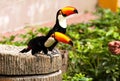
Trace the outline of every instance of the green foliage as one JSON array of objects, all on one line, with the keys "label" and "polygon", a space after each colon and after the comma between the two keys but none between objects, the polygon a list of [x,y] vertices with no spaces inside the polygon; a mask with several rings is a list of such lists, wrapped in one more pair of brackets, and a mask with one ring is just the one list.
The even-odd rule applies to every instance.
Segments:
[{"label": "green foliage", "polygon": [[5,44],[12,44],[11,40],[12,42],[15,38],[15,36],[11,35],[13,36],[8,37],[10,38],[3,37],[3,39],[4,40],[0,41],[0,43]]},{"label": "green foliage", "polygon": [[114,13],[109,10],[105,10],[101,9],[103,10],[98,11],[97,15],[99,15],[99,18],[95,20],[91,21],[88,23],[82,23],[75,25],[70,25],[68,28],[67,34],[73,39],[74,43],[74,47],[72,48],[61,47],[62,49],[66,49],[69,50],[69,64],[67,74],[68,75],[72,77],[73,76],[76,74],[81,73],[85,74],[88,77],[92,77],[93,79],[93,81],[119,81],[120,73],[120,57],[119,55],[117,56],[111,54],[108,49],[108,43],[111,41],[116,40],[120,40],[120,12]]},{"label": "green foliage", "polygon": [[75,76],[68,76],[65,74],[62,76],[64,77],[63,81],[92,81],[92,78],[86,78],[85,75],[84,75],[80,73],[78,74],[73,75]]},{"label": "green foliage", "polygon": [[[42,28],[37,26],[37,29],[35,31],[31,30],[30,30],[27,32],[23,34],[13,36],[13,35],[8,38],[9,37],[3,37],[3,40],[0,41],[1,44],[10,44],[18,46],[25,45],[27,44],[29,40],[37,36],[39,36],[39,34],[47,34],[47,32],[51,29],[46,27]],[[16,42],[16,38],[19,38],[21,40],[17,40]]]},{"label": "green foliage", "polygon": [[[69,51],[69,55],[68,68],[67,73],[63,75],[63,81],[119,81],[120,77],[120,57],[119,55],[115,55],[117,56],[111,54],[108,49],[108,43],[111,41],[116,40],[120,40],[120,12],[114,13],[109,10],[99,9],[96,14],[97,16],[98,14],[99,18],[95,20],[93,20],[87,23],[82,23],[75,25],[70,25],[67,30],[67,35],[70,36],[74,43],[74,46],[72,47],[68,45],[64,44],[58,44],[58,48],[60,49],[64,49]],[[0,42],[3,44],[11,44],[19,46],[20,45],[26,45],[26,44],[30,39],[34,37],[38,34],[41,33],[46,34],[49,30],[49,28],[40,28],[35,31],[30,31],[22,35],[16,36],[23,39],[22,41],[15,41],[13,40],[17,37],[15,36],[11,36],[10,38],[6,38],[2,41]],[[92,78],[87,78],[87,77],[91,77]]]}]

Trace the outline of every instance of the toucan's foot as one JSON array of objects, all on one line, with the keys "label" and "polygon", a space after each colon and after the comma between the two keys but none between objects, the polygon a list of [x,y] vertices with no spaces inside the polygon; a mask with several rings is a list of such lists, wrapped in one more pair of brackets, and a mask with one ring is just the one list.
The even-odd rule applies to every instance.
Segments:
[{"label": "toucan's foot", "polygon": [[40,59],[39,56],[36,54],[33,55],[36,57],[37,63]]},{"label": "toucan's foot", "polygon": [[53,55],[53,52],[52,51],[48,51],[48,55],[49,54]]},{"label": "toucan's foot", "polygon": [[32,50],[31,52],[33,56],[34,55],[36,58],[38,62],[40,60],[38,55],[39,53],[39,51]]},{"label": "toucan's foot", "polygon": [[50,56],[50,63],[52,63],[53,55],[51,54],[47,54],[45,55]]},{"label": "toucan's foot", "polygon": [[56,54],[60,54],[59,50],[55,48],[51,51],[50,52],[49,50],[50,54],[55,55]]}]

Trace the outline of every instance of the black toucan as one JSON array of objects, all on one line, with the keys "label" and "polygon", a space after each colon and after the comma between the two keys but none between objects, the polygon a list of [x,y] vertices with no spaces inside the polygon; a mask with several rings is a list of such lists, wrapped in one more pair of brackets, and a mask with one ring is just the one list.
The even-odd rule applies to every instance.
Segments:
[{"label": "black toucan", "polygon": [[[68,6],[63,8],[59,10],[58,11],[56,17],[56,23],[52,29],[50,30],[46,36],[48,39],[51,35],[52,34],[57,31],[59,32],[66,33],[66,29],[67,25],[66,21],[66,17],[70,16],[70,15],[78,13],[77,9],[71,6]],[[51,51],[52,51],[54,47],[55,47],[58,42],[57,40],[53,45],[48,48],[50,52]]]},{"label": "black toucan", "polygon": [[49,38],[46,38],[46,36],[39,36],[34,38],[29,41],[27,48],[25,48],[19,52],[23,53],[27,52],[31,50],[32,54],[33,55],[38,53],[42,51],[45,53],[43,54],[47,54],[48,52],[48,48],[53,45],[56,41],[65,43],[70,45],[73,46],[72,40],[67,36],[64,34],[60,32],[55,32],[52,34],[51,35]]}]

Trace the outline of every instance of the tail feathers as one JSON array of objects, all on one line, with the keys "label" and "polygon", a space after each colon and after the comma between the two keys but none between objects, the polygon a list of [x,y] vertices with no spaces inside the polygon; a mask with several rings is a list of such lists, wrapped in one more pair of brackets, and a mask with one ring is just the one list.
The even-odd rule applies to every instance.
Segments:
[{"label": "tail feathers", "polygon": [[21,53],[25,53],[31,50],[29,47],[28,48],[24,48],[24,49],[19,52]]}]

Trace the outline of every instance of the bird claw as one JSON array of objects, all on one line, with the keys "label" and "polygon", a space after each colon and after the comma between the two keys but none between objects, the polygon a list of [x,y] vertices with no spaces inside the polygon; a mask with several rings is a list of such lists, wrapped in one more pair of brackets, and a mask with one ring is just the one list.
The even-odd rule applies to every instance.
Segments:
[{"label": "bird claw", "polygon": [[51,51],[49,51],[49,54],[55,55],[56,54],[60,54],[59,50],[58,49],[54,49]]},{"label": "bird claw", "polygon": [[38,54],[34,54],[35,58],[36,57],[38,63],[39,59],[40,61],[39,56],[36,55]]},{"label": "bird claw", "polygon": [[47,54],[47,56],[50,56],[50,63],[52,63],[53,55],[51,54]]},{"label": "bird claw", "polygon": [[55,48],[54,51],[55,49],[56,54],[60,54],[60,51],[59,50]]},{"label": "bird claw", "polygon": [[[50,56],[50,63],[52,63],[52,61],[53,55],[51,54],[47,54],[45,55]],[[37,61],[41,60],[40,59],[38,55],[36,54],[33,55],[35,56]]]}]

